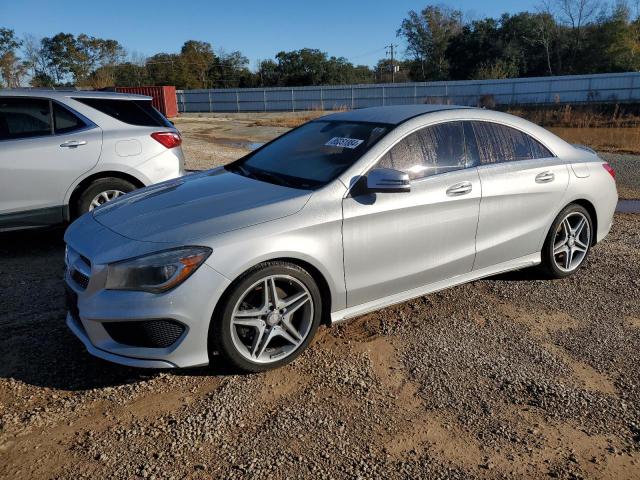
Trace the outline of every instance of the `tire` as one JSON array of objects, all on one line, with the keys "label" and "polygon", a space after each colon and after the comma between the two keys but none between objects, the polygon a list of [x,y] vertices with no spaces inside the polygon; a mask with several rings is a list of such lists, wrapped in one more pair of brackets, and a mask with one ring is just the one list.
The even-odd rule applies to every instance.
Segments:
[{"label": "tire", "polygon": [[[96,205],[91,206],[95,199],[103,198],[103,202],[108,201],[105,197],[100,197],[102,193],[114,198],[118,196],[132,191],[138,188],[129,181],[113,177],[108,177],[95,180],[81,193],[75,206],[75,219],[93,209]],[[119,192],[116,194],[109,194],[109,192]]]},{"label": "tire", "polygon": [[[209,332],[209,351],[215,350],[236,368],[246,372],[258,372],[280,367],[292,361],[304,351],[313,339],[321,320],[322,314],[321,294],[312,276],[303,268],[287,262],[274,261],[261,264],[248,271],[232,284],[220,307],[216,309]],[[274,284],[278,301],[273,302]],[[274,309],[274,303],[278,303],[278,308]]]},{"label": "tire", "polygon": [[[551,278],[565,278],[575,273],[587,260],[593,241],[593,222],[590,214],[585,208],[577,204],[570,204],[561,211],[552,224],[546,239],[541,253],[542,261],[541,267],[545,274]],[[568,219],[569,224],[565,223]]]}]

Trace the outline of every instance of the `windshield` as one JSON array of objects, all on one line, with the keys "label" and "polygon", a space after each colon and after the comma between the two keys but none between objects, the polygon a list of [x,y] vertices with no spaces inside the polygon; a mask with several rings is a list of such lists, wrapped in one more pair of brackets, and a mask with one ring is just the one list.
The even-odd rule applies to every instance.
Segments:
[{"label": "windshield", "polygon": [[314,121],[303,125],[280,137],[256,151],[226,167],[230,171],[254,178],[295,188],[314,189],[325,185],[345,171],[389,131],[390,126],[381,124],[352,122]]}]

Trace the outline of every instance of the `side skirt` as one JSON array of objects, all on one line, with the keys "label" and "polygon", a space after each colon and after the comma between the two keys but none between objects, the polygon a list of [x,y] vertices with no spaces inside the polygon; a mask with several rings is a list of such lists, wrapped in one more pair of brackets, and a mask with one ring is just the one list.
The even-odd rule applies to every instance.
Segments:
[{"label": "side skirt", "polygon": [[0,231],[8,231],[49,226],[64,222],[63,207],[59,206],[57,207],[50,207],[37,209],[26,211],[4,214],[0,214]]},{"label": "side skirt", "polygon": [[331,324],[336,323],[377,310],[444,289],[501,273],[514,270],[530,267],[541,263],[541,254],[538,252],[517,259],[474,271],[451,278],[382,298],[331,313]]}]

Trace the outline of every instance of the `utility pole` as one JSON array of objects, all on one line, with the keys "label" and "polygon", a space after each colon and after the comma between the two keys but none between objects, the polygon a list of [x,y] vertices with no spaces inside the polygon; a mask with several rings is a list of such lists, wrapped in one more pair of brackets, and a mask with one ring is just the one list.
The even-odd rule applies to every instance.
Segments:
[{"label": "utility pole", "polygon": [[386,48],[386,54],[390,54],[391,64],[392,83],[395,83],[395,73],[396,69],[394,59],[394,49],[398,47],[392,43],[384,48]]}]

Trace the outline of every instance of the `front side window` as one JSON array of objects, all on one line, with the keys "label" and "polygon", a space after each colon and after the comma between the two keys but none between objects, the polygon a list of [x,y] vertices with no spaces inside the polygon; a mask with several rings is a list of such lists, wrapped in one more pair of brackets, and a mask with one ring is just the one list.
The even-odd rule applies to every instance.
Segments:
[{"label": "front side window", "polygon": [[291,131],[245,157],[227,166],[228,170],[250,177],[295,188],[312,189],[320,187],[335,179],[359,159],[380,139],[391,129],[389,125],[360,122],[336,121],[324,121],[320,120],[307,123]]},{"label": "front side window", "polygon": [[172,124],[158,111],[153,106],[150,100],[126,100],[103,98],[93,98],[77,97],[73,99],[125,123],[138,126],[161,127],[172,127]]},{"label": "front side window", "polygon": [[469,166],[466,155],[462,122],[449,122],[423,128],[409,135],[399,142],[381,158],[377,166],[384,168],[390,168],[406,172],[412,180],[434,175],[458,170]]},{"label": "front side window", "polygon": [[52,135],[52,130],[50,108],[49,100],[23,97],[15,98],[4,98],[0,97],[0,140],[17,139],[41,136]]},{"label": "front side window", "polygon": [[489,122],[477,121],[471,122],[471,124],[475,137],[480,165],[514,161],[553,157],[553,155],[545,146],[522,131],[503,125]]},{"label": "front side window", "polygon": [[85,127],[86,123],[76,115],[64,107],[54,102],[53,105],[54,129],[56,134],[62,134],[74,132]]}]

